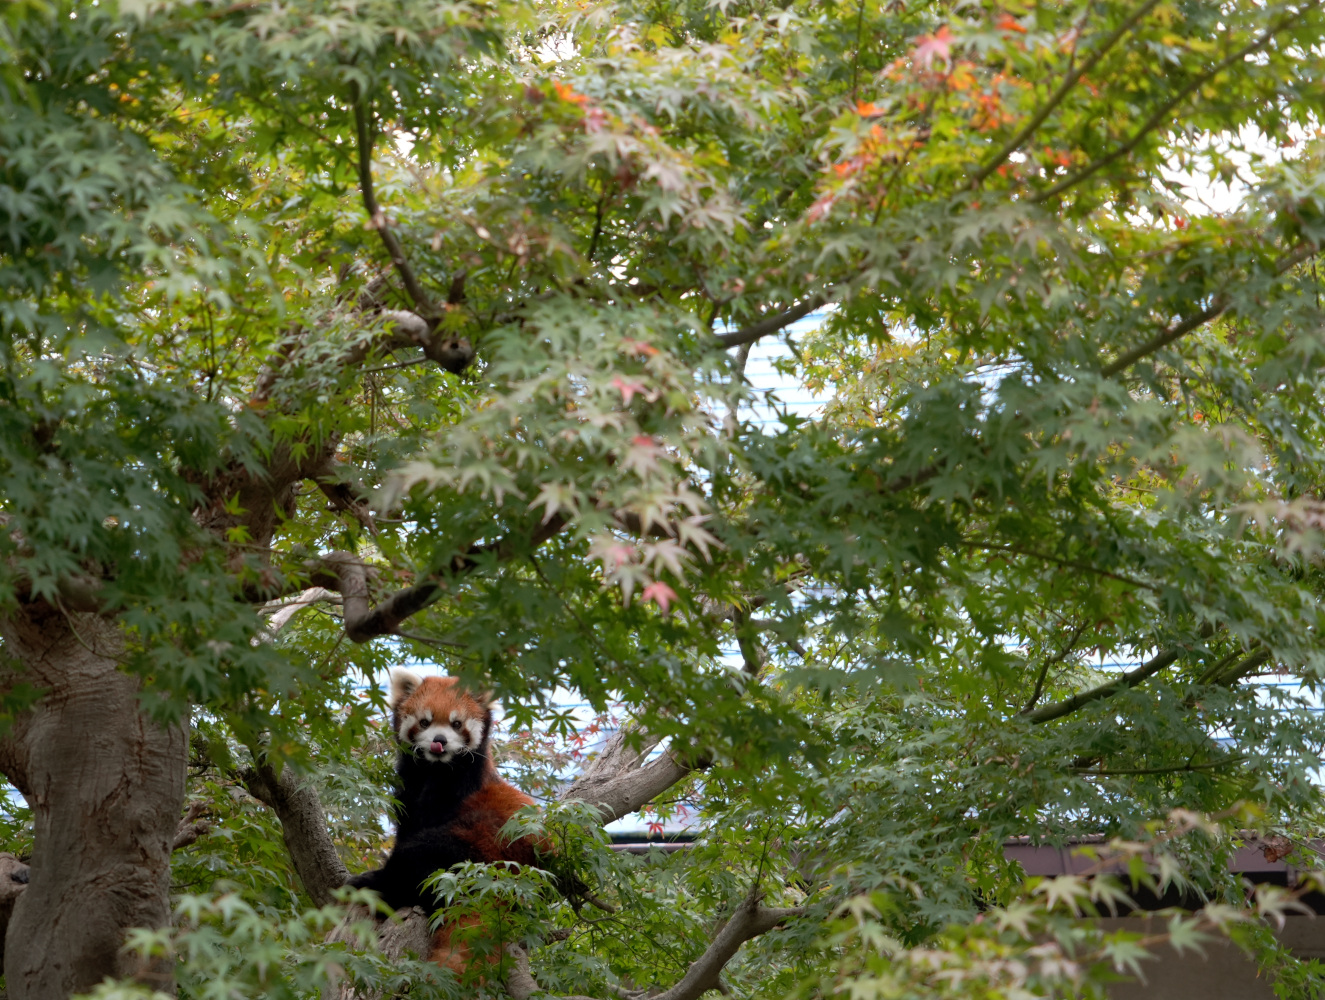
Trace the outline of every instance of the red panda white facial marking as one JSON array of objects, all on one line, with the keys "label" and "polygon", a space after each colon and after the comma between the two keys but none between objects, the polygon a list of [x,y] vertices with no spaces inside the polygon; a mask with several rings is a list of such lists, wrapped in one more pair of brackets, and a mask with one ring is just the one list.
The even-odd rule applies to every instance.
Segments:
[{"label": "red panda white facial marking", "polygon": [[489,710],[457,687],[456,679],[431,677],[424,679],[402,669],[392,670],[390,705],[393,711],[393,724],[398,738],[415,755],[434,762],[448,762],[458,755],[478,752],[482,746]]}]

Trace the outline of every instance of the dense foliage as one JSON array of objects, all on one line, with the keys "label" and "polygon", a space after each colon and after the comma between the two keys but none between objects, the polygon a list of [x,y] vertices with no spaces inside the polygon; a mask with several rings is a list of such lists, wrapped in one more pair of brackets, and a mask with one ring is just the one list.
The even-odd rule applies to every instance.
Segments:
[{"label": "dense foliage", "polygon": [[[507,763],[548,796],[575,762],[564,750],[580,723],[551,702],[558,688],[631,718],[693,770],[656,808],[684,800],[699,809],[697,844],[664,857],[615,854],[582,810],[551,810],[560,856],[612,911],[563,900],[548,875],[470,870],[443,876],[456,908],[474,905],[531,949],[533,975],[551,993],[596,995],[677,983],[726,917],[754,892],[799,914],[745,945],[723,974],[723,987],[746,996],[1026,996],[1088,991],[1138,960],[1137,935],[1105,935],[1072,917],[1135,887],[1126,881],[1028,883],[1002,852],[1006,839],[1118,838],[1138,877],[1189,884],[1215,903],[1171,930],[1177,944],[1218,926],[1258,952],[1287,995],[1313,996],[1312,970],[1279,953],[1256,915],[1288,905],[1280,895],[1249,901],[1225,863],[1243,830],[1308,839],[1319,829],[1325,537],[1325,336],[1315,258],[1325,227],[1319,109],[1325,99],[1325,14],[1316,2],[1043,2],[395,0],[85,4],[15,0],[0,15],[0,614],[44,601],[74,622],[92,606],[123,634],[122,669],[142,679],[144,709],[165,720],[191,717],[189,801],[206,803],[213,829],[174,855],[177,925],[133,932],[131,947],[175,956],[182,996],[313,996],[336,970],[425,992],[455,988],[321,942],[337,913],[312,909],[281,845],[280,825],[236,775],[258,759],[312,774],[349,867],[366,868],[381,849],[391,749],[378,728],[386,667],[426,656],[503,700]],[[784,339],[784,377],[822,393],[823,409],[764,428],[746,420],[750,345]],[[342,554],[367,563],[372,602],[413,595],[399,619],[353,624]],[[280,601],[316,585],[344,595],[301,612],[272,638],[262,623]],[[44,696],[16,663],[5,684],[5,719],[18,719]],[[31,829],[15,807],[2,846],[26,854]],[[796,339],[785,328],[814,312],[823,322]]]}]

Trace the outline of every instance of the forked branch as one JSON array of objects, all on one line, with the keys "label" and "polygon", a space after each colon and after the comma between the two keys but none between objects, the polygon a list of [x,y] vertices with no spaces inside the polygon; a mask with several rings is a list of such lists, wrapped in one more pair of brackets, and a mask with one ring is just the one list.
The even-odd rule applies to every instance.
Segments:
[{"label": "forked branch", "polygon": [[1079,693],[1059,702],[1047,705],[1028,713],[1024,717],[1034,724],[1039,724],[1057,719],[1072,713],[1094,701],[1103,699],[1132,688],[1176,662],[1184,651],[1180,649],[1169,649],[1162,652],[1133,670],[1123,673],[1116,679]]},{"label": "forked branch", "polygon": [[707,760],[701,759],[688,764],[669,750],[652,761],[647,761],[648,752],[660,741],[636,730],[622,729],[615,734],[575,781],[560,796],[562,800],[584,802],[597,808],[602,823],[606,824],[636,811],[696,770],[707,766]]},{"label": "forked branch", "polygon": [[1054,92],[1031,118],[989,161],[976,171],[972,178],[971,187],[977,187],[1028,140],[1086,74],[1090,73],[1098,63],[1113,47],[1129,31],[1158,4],[1159,0],[1147,0],[1126,19],[1074,70],[1068,73]]},{"label": "forked branch", "polygon": [[757,889],[750,893],[719,932],[705,951],[689,968],[681,980],[668,990],[654,996],[651,1000],[697,1000],[704,992],[718,987],[720,974],[745,942],[769,931],[788,920],[803,913],[803,908],[768,908],[759,905],[760,894]]},{"label": "forked branch", "polygon": [[1320,4],[1320,0],[1315,0],[1288,14],[1273,25],[1261,36],[1212,65],[1204,72],[1194,77],[1161,106],[1121,145],[1076,173],[1063,179],[1049,188],[1030,197],[1032,203],[1043,202],[1078,184],[1109,164],[1130,154],[1145,138],[1163,124],[1176,107],[1211,81],[1221,72],[1255,54],[1275,39],[1277,35]]},{"label": "forked branch", "polygon": [[[327,554],[310,575],[311,583],[339,592],[343,604],[345,633],[354,643],[362,643],[381,636],[397,634],[400,625],[408,618],[434,603],[444,591],[445,578],[463,575],[479,567],[487,556],[505,562],[524,549],[517,538],[508,538],[489,544],[472,546],[467,552],[454,556],[443,572],[432,575],[415,585],[395,592],[374,603],[371,599],[369,587],[371,568],[353,553],[338,550]],[[558,533],[568,523],[564,517],[556,515],[537,528],[527,539],[527,547],[533,550]]]},{"label": "forked branch", "polygon": [[172,852],[195,843],[199,838],[211,832],[211,824],[204,819],[210,808],[210,803],[203,801],[191,803],[180,823],[171,847]]}]

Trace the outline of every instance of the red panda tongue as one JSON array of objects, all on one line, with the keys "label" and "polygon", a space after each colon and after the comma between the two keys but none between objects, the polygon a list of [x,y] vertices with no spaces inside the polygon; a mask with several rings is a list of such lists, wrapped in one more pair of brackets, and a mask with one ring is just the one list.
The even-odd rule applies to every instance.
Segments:
[{"label": "red panda tongue", "polygon": [[433,741],[430,747],[431,751],[438,754],[443,754],[445,751],[445,747],[443,743],[439,741]]}]

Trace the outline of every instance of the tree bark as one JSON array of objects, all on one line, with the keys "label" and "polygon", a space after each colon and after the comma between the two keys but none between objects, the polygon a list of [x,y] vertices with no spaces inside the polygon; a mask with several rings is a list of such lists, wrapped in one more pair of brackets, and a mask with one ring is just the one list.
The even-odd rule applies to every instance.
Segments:
[{"label": "tree bark", "polygon": [[250,793],[276,812],[281,824],[284,838],[297,874],[315,905],[324,906],[334,901],[334,891],[346,883],[350,874],[341,860],[329,835],[326,816],[315,787],[299,779],[290,766],[284,767],[278,776],[270,764],[264,763],[245,769],[238,775]]},{"label": "tree bark", "polygon": [[[2,852],[0,856],[0,937],[10,921],[17,900],[27,886],[29,879],[29,867],[10,852]],[[0,974],[3,972],[2,948],[0,948]]]},{"label": "tree bark", "polygon": [[[613,735],[581,773],[558,797],[564,801],[580,801],[595,807],[604,825],[635,812],[694,771],[706,768],[709,762],[702,758],[686,764],[669,750],[647,764],[648,753],[660,740],[647,734],[624,728]],[[638,748],[630,746],[632,734],[640,740]]]},{"label": "tree bark", "polygon": [[161,927],[169,921],[170,854],[179,826],[185,788],[187,734],[184,724],[164,726],[147,718],[139,707],[139,681],[117,668],[122,642],[117,624],[94,614],[69,614],[38,600],[0,623],[7,654],[20,665],[8,675],[11,682],[25,681],[45,691],[35,706],[20,715],[0,748],[0,765],[34,810],[34,844],[29,887],[18,896],[4,941],[4,968],[10,1000],[58,1000],[90,989],[107,976],[134,978],[159,990],[171,990],[171,963],[147,963],[121,951],[129,927]]},{"label": "tree bark", "polygon": [[[360,947],[371,942],[363,942],[355,932],[356,925],[371,918],[376,922],[376,946],[385,959],[396,960],[407,957],[426,958],[429,952],[432,934],[427,913],[416,906],[398,911],[394,919],[374,919],[364,906],[355,905],[348,908],[345,918],[326,938],[327,943],[344,943],[353,947]],[[384,1000],[384,991],[359,990],[348,977],[335,977],[323,992],[323,1000]]]}]

